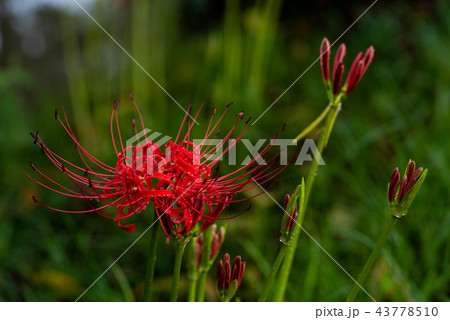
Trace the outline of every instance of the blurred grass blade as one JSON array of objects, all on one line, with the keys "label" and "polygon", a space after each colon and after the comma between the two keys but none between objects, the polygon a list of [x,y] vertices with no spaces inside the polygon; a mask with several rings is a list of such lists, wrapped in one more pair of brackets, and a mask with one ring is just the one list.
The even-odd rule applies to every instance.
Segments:
[{"label": "blurred grass blade", "polygon": [[111,266],[111,270],[118,283],[123,294],[124,298],[126,302],[134,302],[135,300],[134,294],[129,282],[127,278],[122,269],[118,263],[114,263],[112,267]]}]

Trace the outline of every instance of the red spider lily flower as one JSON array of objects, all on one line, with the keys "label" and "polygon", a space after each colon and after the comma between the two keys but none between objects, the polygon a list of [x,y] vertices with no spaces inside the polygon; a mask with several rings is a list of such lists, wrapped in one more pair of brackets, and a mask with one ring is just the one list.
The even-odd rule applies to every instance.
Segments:
[{"label": "red spider lily flower", "polygon": [[222,301],[230,301],[233,297],[240,286],[246,267],[246,262],[243,262],[241,257],[237,256],[233,261],[231,268],[230,265],[230,257],[228,253],[226,253],[223,260],[219,261],[217,269],[217,290],[220,297]]},{"label": "red spider lily flower", "polygon": [[359,53],[353,62],[344,85],[341,87],[342,78],[344,71],[344,66],[343,62],[346,52],[346,47],[343,43],[339,47],[334,60],[333,68],[332,81],[330,81],[330,69],[329,62],[331,53],[329,39],[324,38],[320,46],[319,52],[320,56],[322,75],[328,93],[335,103],[338,103],[342,97],[347,97],[354,89],[359,82],[374,58],[374,49],[372,45],[367,49],[365,53]]},{"label": "red spider lily flower", "polygon": [[[194,122],[187,120],[188,114],[184,117],[176,139],[165,144],[165,150],[146,136],[140,142],[135,120],[133,124],[138,145],[124,148],[117,115],[117,101],[111,116],[111,138],[118,158],[115,167],[105,164],[86,151],[76,139],[63,108],[63,120],[55,111],[55,117],[61,124],[70,137],[74,141],[83,165],[80,166],[66,160],[48,148],[38,134],[31,134],[43,152],[57,168],[67,176],[75,186],[76,190],[64,186],[43,173],[32,164],[32,168],[48,180],[48,185],[30,177],[34,181],[48,189],[69,197],[85,199],[89,206],[87,210],[73,211],[52,208],[33,198],[37,202],[53,210],[61,212],[90,213],[96,212],[108,218],[116,220],[119,227],[130,232],[136,228],[134,224],[122,225],[121,221],[145,210],[152,200],[158,216],[167,236],[174,240],[183,241],[204,231],[219,219],[224,210],[230,203],[243,201],[250,198],[233,200],[236,195],[256,187],[252,182],[264,183],[268,182],[275,183],[274,178],[287,166],[273,167],[280,155],[267,160],[266,165],[259,165],[257,160],[267,154],[273,143],[264,148],[258,157],[231,173],[222,176],[218,176],[219,164],[219,157],[214,158],[214,149],[201,143],[197,145],[190,141],[190,133]],[[214,122],[215,108],[202,142],[213,135],[228,110],[228,106],[222,115]],[[243,111],[233,126],[221,141],[221,147],[229,139],[243,118]],[[221,154],[228,152],[242,136],[248,126],[249,119],[233,141]],[[138,114],[142,130],[146,132],[140,112],[132,96],[130,95]],[[104,209],[115,207],[118,212],[113,216],[104,213]],[[183,138],[180,133],[187,122],[187,129]],[[94,206],[90,200],[98,200],[102,205]],[[116,145],[116,133],[120,143]],[[198,117],[201,107],[193,119]],[[224,219],[235,217],[241,213]]]},{"label": "red spider lily flower", "polygon": [[[422,167],[415,169],[415,161],[410,160],[403,177],[400,181],[400,175],[398,167],[394,169],[388,188],[388,200],[392,215],[399,218],[407,214],[407,210],[412,203],[427,174],[427,169],[424,170]],[[401,183],[398,189],[397,186]]]}]

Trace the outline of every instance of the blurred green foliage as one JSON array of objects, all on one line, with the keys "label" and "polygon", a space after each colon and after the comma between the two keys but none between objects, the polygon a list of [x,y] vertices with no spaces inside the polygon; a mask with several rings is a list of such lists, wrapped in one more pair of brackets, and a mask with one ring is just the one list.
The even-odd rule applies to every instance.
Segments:
[{"label": "blurred green foliage", "polygon": [[[395,166],[404,167],[410,158],[429,169],[428,177],[408,215],[400,221],[377,262],[365,287],[378,301],[446,301],[450,300],[449,181],[450,146],[448,142],[450,119],[450,41],[450,9],[448,1],[379,2],[339,40],[348,47],[347,71],[353,56],[372,44],[376,50],[375,59],[357,89],[344,104],[324,157],[327,165],[320,168],[304,226],[343,267],[356,277],[389,218],[386,196],[386,185]],[[112,222],[96,215],[60,214],[35,205],[31,199],[32,195],[57,208],[84,208],[87,204],[56,195],[26,178],[19,168],[31,173],[28,162],[32,161],[52,177],[60,176],[34,144],[28,132],[38,130],[48,146],[70,161],[77,160],[77,154],[64,131],[53,117],[53,109],[65,106],[80,142],[94,155],[108,163],[115,163],[109,132],[109,119],[114,100],[120,100],[119,112],[124,136],[132,134],[131,120],[135,113],[127,93],[133,93],[149,129],[175,136],[184,113],[104,32],[79,10],[43,8],[36,12],[34,30],[45,39],[45,51],[39,55],[32,54],[17,26],[24,23],[0,4],[3,45],[0,54],[0,176],[0,301],[34,301],[75,300],[151,223],[150,214],[138,216],[136,232],[127,234]],[[285,91],[318,57],[318,46],[325,35],[333,42],[369,6],[372,1],[348,1],[344,4],[325,0],[313,2],[250,1],[97,1],[89,10],[99,23],[185,108],[191,101],[196,108],[205,100],[206,107],[199,120],[201,134],[213,105],[220,110],[233,101],[233,114],[243,110],[255,119]],[[242,301],[256,300],[279,246],[280,210],[267,196],[254,199],[252,211],[228,222],[228,235],[221,252],[242,256],[247,262],[247,271],[238,294]],[[353,285],[352,280],[303,233],[300,241],[286,295],[287,301],[343,301]],[[320,113],[327,103],[317,62],[246,134],[248,139],[271,138],[286,123],[285,138],[292,138]],[[91,301],[132,301],[139,298],[144,275],[148,236],[143,236],[81,299]],[[174,246],[161,241],[158,248],[154,299],[168,300]],[[308,167],[291,167],[283,174],[280,183],[270,191],[279,202],[299,184]],[[216,300],[213,271],[207,286],[206,300]],[[181,283],[181,300],[186,297],[187,279],[183,273]],[[221,126],[226,129],[236,120],[231,112]],[[365,301],[370,299],[361,292],[358,299]]]}]

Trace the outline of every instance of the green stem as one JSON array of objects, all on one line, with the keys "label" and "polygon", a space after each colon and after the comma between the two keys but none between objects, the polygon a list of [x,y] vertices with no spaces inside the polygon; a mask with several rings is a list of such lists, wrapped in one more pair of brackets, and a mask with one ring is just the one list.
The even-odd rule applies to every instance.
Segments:
[{"label": "green stem", "polygon": [[189,284],[188,295],[188,302],[195,302],[196,296],[197,285],[198,279],[191,279]]},{"label": "green stem", "polygon": [[202,251],[201,256],[201,264],[199,281],[198,285],[198,289],[197,302],[204,302],[205,292],[205,288],[207,276],[210,266],[210,253],[212,242],[212,228],[208,228],[204,233],[204,238]]},{"label": "green stem", "polygon": [[363,269],[358,278],[357,282],[353,287],[347,299],[347,302],[353,302],[355,299],[361,287],[365,281],[371,270],[385,242],[389,236],[395,225],[399,219],[393,216],[392,217],[388,224],[385,228],[383,232],[380,236],[372,252],[363,268]]},{"label": "green stem", "polygon": [[151,298],[151,294],[153,282],[154,272],[156,261],[157,245],[159,229],[157,224],[156,226],[150,228],[150,246],[148,254],[146,270],[144,285],[144,291],[142,300],[145,302],[149,302]]},{"label": "green stem", "polygon": [[305,136],[309,133],[316,127],[320,124],[320,123],[326,116],[330,110],[331,109],[331,105],[328,105],[320,115],[306,128],[294,139],[295,141],[296,142],[303,138]]},{"label": "green stem", "polygon": [[188,298],[188,302],[195,302],[196,300],[196,295],[198,279],[198,272],[196,264],[195,243],[195,239],[194,239],[190,242],[189,259],[189,264],[188,275],[189,279]]},{"label": "green stem", "polygon": [[202,302],[204,301],[205,293],[205,288],[208,272],[206,271],[202,271],[200,274],[198,284],[198,293],[197,300],[198,302]]},{"label": "green stem", "polygon": [[171,291],[171,302],[176,302],[177,300],[180,275],[182,260],[183,255],[185,247],[186,247],[186,243],[182,243],[184,244],[177,244],[173,272],[173,279]]},{"label": "green stem", "polygon": [[266,281],[265,285],[261,294],[258,300],[260,302],[264,302],[267,300],[269,292],[272,286],[274,280],[277,274],[281,264],[286,254],[288,247],[284,245],[282,245],[274,262],[271,269],[269,276]]},{"label": "green stem", "polygon": [[[281,267],[279,279],[275,288],[274,301],[282,301],[283,299],[290,272],[298,241],[301,232],[300,225],[301,227],[308,204],[310,195],[315,179],[319,164],[316,159],[316,157],[314,157],[306,179],[305,198],[303,207],[299,214],[297,222],[299,224],[294,227],[299,229],[295,234],[292,240],[292,244],[287,251],[286,256]],[[340,109],[340,105],[335,105],[331,104],[326,108],[331,107],[331,109],[328,113],[324,127],[322,129],[317,148],[319,154],[322,154],[332,130],[338,113]]]}]

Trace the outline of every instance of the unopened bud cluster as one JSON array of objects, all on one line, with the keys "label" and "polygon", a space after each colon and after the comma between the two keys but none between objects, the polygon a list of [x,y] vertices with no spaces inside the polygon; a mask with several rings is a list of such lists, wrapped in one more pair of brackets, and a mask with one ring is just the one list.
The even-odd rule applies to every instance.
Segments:
[{"label": "unopened bud cluster", "polygon": [[360,52],[356,57],[353,62],[344,85],[341,88],[341,84],[344,72],[344,67],[343,60],[346,54],[346,47],[344,43],[340,45],[335,56],[332,73],[330,77],[330,67],[331,47],[328,39],[324,38],[320,46],[320,60],[323,80],[325,84],[330,101],[336,106],[343,98],[348,96],[354,89],[359,82],[374,58],[374,49],[372,45],[367,49],[365,53]]},{"label": "unopened bud cluster", "polygon": [[426,177],[428,170],[421,167],[417,169],[415,167],[415,161],[410,160],[402,179],[400,181],[400,175],[398,167],[394,169],[388,188],[388,196],[389,206],[391,210],[391,214],[396,217],[399,218],[407,214],[408,209],[412,203],[417,193]]},{"label": "unopened bud cluster", "polygon": [[226,253],[223,260],[220,260],[217,269],[217,289],[219,296],[222,301],[227,302],[231,300],[235,294],[241,283],[245,270],[246,266],[246,262],[243,262],[240,256],[237,256],[233,261],[232,265],[230,267],[230,257],[228,253]]}]

